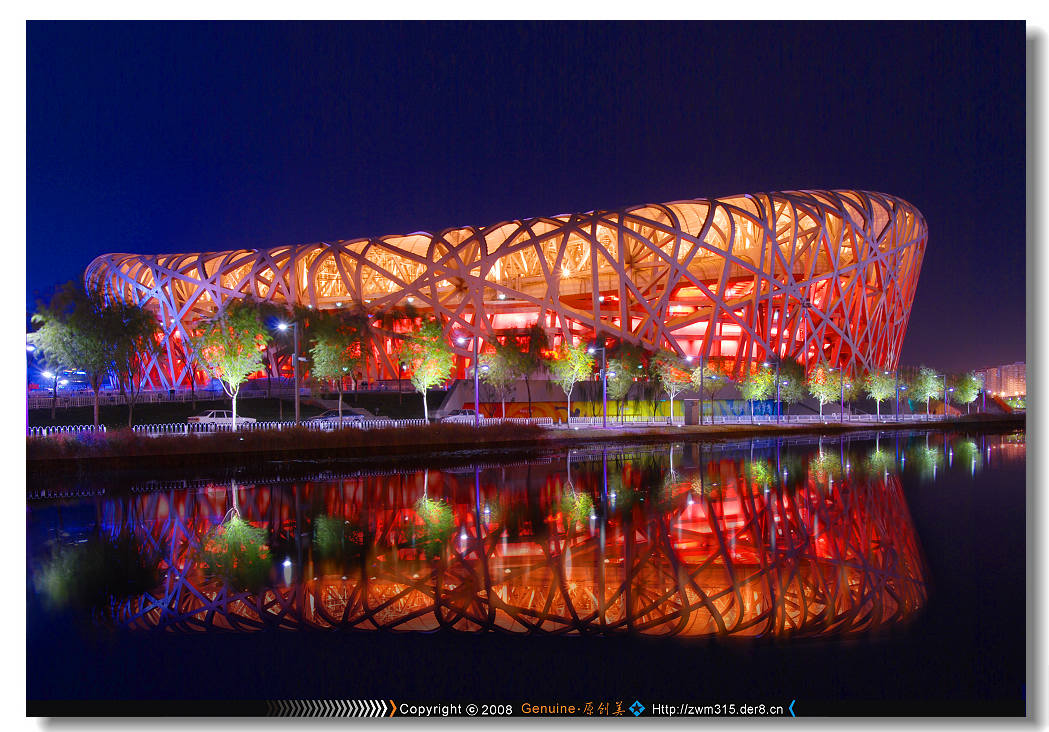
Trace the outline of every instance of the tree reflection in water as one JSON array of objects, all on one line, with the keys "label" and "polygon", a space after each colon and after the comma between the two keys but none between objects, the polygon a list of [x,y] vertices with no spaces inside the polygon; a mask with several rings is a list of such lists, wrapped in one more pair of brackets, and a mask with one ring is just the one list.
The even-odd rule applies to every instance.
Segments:
[{"label": "tree reflection in water", "polygon": [[[866,441],[858,451],[842,440],[824,438],[817,444],[790,447],[770,439],[743,449],[694,444],[663,448],[573,449],[571,465],[558,461],[506,467],[421,471],[407,474],[327,476],[314,480],[278,480],[136,494],[104,501],[102,525],[109,536],[134,536],[135,546],[161,556],[158,585],[109,602],[106,621],[122,627],[192,631],[321,628],[528,633],[774,636],[811,636],[864,633],[905,621],[926,603],[925,566],[897,473],[907,461],[925,471],[929,454],[951,454],[948,446],[894,438]],[[215,538],[229,535],[228,514],[235,503],[244,524],[239,556],[216,555]],[[954,463],[968,471],[981,460],[980,447],[969,441],[954,450]],[[251,568],[247,578],[230,569]]]}]

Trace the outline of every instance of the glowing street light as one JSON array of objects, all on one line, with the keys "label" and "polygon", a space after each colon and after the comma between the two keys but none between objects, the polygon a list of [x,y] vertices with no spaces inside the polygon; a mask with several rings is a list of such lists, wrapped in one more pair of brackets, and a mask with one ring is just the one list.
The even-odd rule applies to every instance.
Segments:
[{"label": "glowing street light", "polygon": [[[775,378],[776,382],[777,406],[776,415],[776,423],[780,424],[781,403],[780,390],[780,380],[779,376],[780,372],[780,363],[778,358],[775,363],[776,369],[776,374]],[[767,361],[762,364],[763,367],[767,368],[772,365]]]},{"label": "glowing street light", "polygon": [[602,356],[602,365],[601,369],[602,379],[602,398],[603,404],[602,427],[607,429],[607,379],[606,356],[606,350],[605,346],[596,347],[592,346],[587,349],[588,353],[593,354],[600,349]]},{"label": "glowing street light", "polygon": [[[299,334],[297,321],[293,321],[291,325],[293,332],[293,370],[294,392],[294,401],[295,423],[300,423],[300,405],[299,372]],[[289,325],[281,321],[277,326],[279,330],[283,332],[287,330]]]}]

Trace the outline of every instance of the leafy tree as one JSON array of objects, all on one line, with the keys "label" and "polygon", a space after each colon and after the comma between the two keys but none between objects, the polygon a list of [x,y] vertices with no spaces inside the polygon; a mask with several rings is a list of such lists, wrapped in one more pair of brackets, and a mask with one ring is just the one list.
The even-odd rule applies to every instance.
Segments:
[{"label": "leafy tree", "polygon": [[339,424],[342,427],[342,413],[345,376],[354,374],[363,362],[362,353],[365,339],[364,330],[367,326],[351,316],[342,314],[338,311],[326,311],[311,318],[311,333],[313,341],[310,353],[312,363],[311,370],[314,376],[322,380],[336,382],[339,396],[338,402]]},{"label": "leafy tree", "polygon": [[982,387],[982,380],[974,372],[969,372],[963,374],[955,379],[953,384],[954,390],[953,394],[955,401],[966,406],[967,414],[969,413],[970,405],[977,397]]},{"label": "leafy tree", "polygon": [[241,385],[254,373],[262,368],[262,351],[268,344],[271,338],[270,333],[261,320],[257,309],[253,302],[237,299],[229,302],[210,319],[200,321],[197,325],[198,334],[192,340],[201,366],[213,377],[219,379],[227,395],[231,398],[233,417],[233,430],[236,431],[237,397]]},{"label": "leafy tree", "polygon": [[670,398],[670,414],[672,423],[674,412],[674,398],[677,394],[691,386],[690,372],[685,367],[683,360],[675,353],[665,350],[661,350],[654,356],[652,360],[657,381]]},{"label": "leafy tree", "polygon": [[428,559],[439,558],[443,552],[444,548],[454,532],[454,516],[451,506],[443,499],[433,499],[423,496],[415,503],[415,512],[422,522],[422,527],[412,527],[412,534],[424,551],[425,555]]},{"label": "leafy tree", "polygon": [[618,357],[610,360],[607,365],[608,371],[608,379],[607,383],[608,397],[617,403],[617,416],[622,417],[623,402],[634,383],[634,376],[640,363],[632,353],[622,352]]},{"label": "leafy tree", "polygon": [[501,402],[502,419],[505,418],[505,402],[508,396],[512,396],[515,383],[524,373],[526,356],[512,344],[502,344],[496,343],[494,353],[480,355],[480,362],[481,370],[479,378],[492,388],[499,397]]},{"label": "leafy tree", "polygon": [[113,356],[113,369],[118,381],[120,390],[128,406],[128,427],[133,425],[133,409],[143,385],[143,370],[157,350],[158,338],[160,331],[158,320],[153,313],[138,305],[115,301],[104,310]]},{"label": "leafy tree", "polygon": [[235,513],[229,520],[212,528],[201,540],[201,560],[206,575],[227,582],[232,590],[257,592],[265,586],[272,567],[272,559],[267,541],[268,533],[267,529],[250,524]]},{"label": "leafy tree", "polygon": [[428,420],[427,391],[448,378],[454,365],[454,355],[445,337],[440,323],[434,319],[428,319],[423,322],[415,333],[408,335],[402,342],[397,352],[398,361],[411,369],[410,381],[415,388],[422,396],[424,405],[424,418]]},{"label": "leafy tree", "polygon": [[918,401],[925,401],[926,404],[927,416],[931,413],[929,405],[930,399],[940,393],[942,385],[942,377],[932,369],[923,365],[918,370],[910,381],[910,388],[913,398]]},{"label": "leafy tree", "polygon": [[785,413],[789,414],[789,407],[802,401],[806,393],[806,376],[804,366],[794,358],[785,358],[780,361],[780,383],[779,391],[780,401],[788,406]]},{"label": "leafy tree", "polygon": [[880,370],[875,370],[866,373],[863,379],[862,386],[863,392],[870,398],[876,400],[876,406],[877,416],[880,417],[880,402],[893,396],[895,392],[895,380],[893,376]]},{"label": "leafy tree", "polygon": [[724,373],[709,363],[702,363],[693,370],[690,377],[691,382],[696,391],[700,393],[701,400],[700,407],[700,420],[702,424],[702,399],[705,394],[712,404],[712,420],[713,418],[713,398],[728,381]]},{"label": "leafy tree", "polygon": [[840,371],[832,371],[826,363],[821,363],[810,373],[807,383],[809,393],[820,402],[820,415],[822,418],[824,404],[839,398],[841,386],[840,379]]},{"label": "leafy tree", "polygon": [[47,305],[40,304],[30,321],[38,329],[29,336],[29,341],[41,351],[46,362],[56,368],[84,371],[94,394],[94,426],[99,424],[99,392],[103,380],[114,363],[114,350],[112,341],[113,329],[110,325],[112,318],[98,290],[87,290],[82,283],[71,281],[57,290]]},{"label": "leafy tree", "polygon": [[528,409],[529,417],[532,417],[532,401],[530,387],[530,376],[536,372],[545,362],[544,352],[550,348],[548,337],[541,324],[537,321],[529,329],[525,337],[526,341],[524,348],[521,352],[524,356],[521,366],[525,380],[528,399]]},{"label": "leafy tree", "polygon": [[[418,311],[411,303],[390,307],[378,312],[372,313],[370,320],[367,313],[362,310],[356,313],[372,326],[364,332],[368,335],[364,343],[364,351],[363,373],[367,376],[370,355],[374,352],[377,356],[375,360],[376,368],[376,376],[382,372],[379,364],[377,343],[386,338],[403,339],[403,334],[396,332],[397,325],[410,324],[414,329],[416,321],[420,319]],[[398,398],[400,403],[402,372],[401,366],[407,364],[398,361],[397,366]]]},{"label": "leafy tree", "polygon": [[767,367],[758,367],[747,375],[740,381],[738,386],[741,396],[750,403],[751,420],[754,421],[754,401],[760,399],[767,399],[775,390],[775,372]]},{"label": "leafy tree", "polygon": [[593,370],[595,361],[593,355],[589,353],[586,344],[582,343],[576,345],[565,345],[561,347],[555,357],[548,361],[548,366],[555,380],[567,395],[568,418],[569,424],[571,417],[571,393],[576,383],[590,376]]}]

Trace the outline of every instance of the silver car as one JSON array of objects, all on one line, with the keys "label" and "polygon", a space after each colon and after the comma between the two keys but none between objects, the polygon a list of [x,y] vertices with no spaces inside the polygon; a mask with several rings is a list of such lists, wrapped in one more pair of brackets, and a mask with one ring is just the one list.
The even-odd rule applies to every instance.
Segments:
[{"label": "silver car", "polygon": [[[366,409],[354,407],[344,407],[342,411],[342,427],[363,428],[367,422],[378,418]],[[328,410],[318,415],[304,420],[307,424],[325,429],[337,429],[340,425],[340,419],[338,410]]]}]

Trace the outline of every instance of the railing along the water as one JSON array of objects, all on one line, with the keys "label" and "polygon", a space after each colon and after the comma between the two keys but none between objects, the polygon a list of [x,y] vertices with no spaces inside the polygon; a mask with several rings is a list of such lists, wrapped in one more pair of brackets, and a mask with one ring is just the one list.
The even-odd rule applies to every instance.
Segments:
[{"label": "railing along the water", "polygon": [[[361,420],[346,418],[342,426],[332,422],[307,421],[256,421],[250,422],[238,420],[236,430],[229,424],[203,423],[173,423],[136,425],[131,428],[134,433],[154,437],[170,435],[207,434],[218,433],[297,429],[326,432],[342,429],[383,429],[425,425],[430,423],[425,419],[418,418],[406,419],[373,419]],[[80,425],[27,427],[27,437],[46,437],[55,435],[106,432],[106,426]],[[482,418],[482,426],[503,424],[548,426],[552,424],[552,419],[548,417],[535,418]],[[473,425],[473,419],[459,421],[460,424]]]}]

